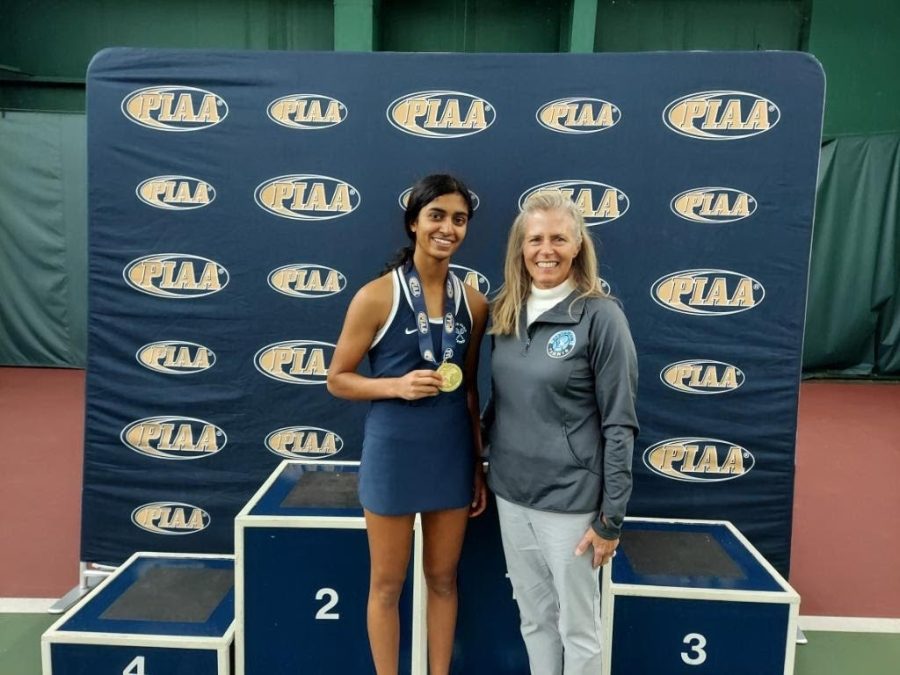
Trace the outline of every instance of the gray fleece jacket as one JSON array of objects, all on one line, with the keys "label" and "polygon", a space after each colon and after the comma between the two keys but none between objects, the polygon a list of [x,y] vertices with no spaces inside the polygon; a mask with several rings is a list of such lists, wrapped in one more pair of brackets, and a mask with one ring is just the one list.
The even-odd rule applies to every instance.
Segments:
[{"label": "gray fleece jacket", "polygon": [[577,290],[525,328],[526,309],[522,309],[519,335],[494,336],[492,358],[492,395],[483,420],[486,444],[490,443],[488,482],[494,493],[509,501],[540,510],[569,513],[584,513],[600,510],[592,528],[605,539],[618,539],[632,488],[632,452],[638,426],[635,410],[637,383],[637,359],[625,315],[615,301],[607,298],[580,299],[569,309]]}]

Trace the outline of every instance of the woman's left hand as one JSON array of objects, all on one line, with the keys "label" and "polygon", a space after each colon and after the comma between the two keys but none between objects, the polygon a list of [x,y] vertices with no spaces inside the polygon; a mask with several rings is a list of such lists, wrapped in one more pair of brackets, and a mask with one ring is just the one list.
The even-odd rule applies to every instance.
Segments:
[{"label": "woman's left hand", "polygon": [[575,550],[575,556],[581,556],[587,551],[588,547],[593,546],[594,551],[592,565],[595,569],[604,565],[611,560],[619,543],[619,539],[609,540],[600,537],[590,526]]},{"label": "woman's left hand", "polygon": [[474,480],[474,489],[473,500],[471,505],[469,517],[471,518],[479,515],[486,509],[487,493],[487,489],[484,474],[483,466],[481,461],[476,461]]}]

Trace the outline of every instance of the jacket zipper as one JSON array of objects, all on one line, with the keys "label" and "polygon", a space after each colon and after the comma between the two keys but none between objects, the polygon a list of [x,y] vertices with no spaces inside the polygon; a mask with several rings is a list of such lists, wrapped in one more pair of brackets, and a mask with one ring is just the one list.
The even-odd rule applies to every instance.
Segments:
[{"label": "jacket zipper", "polygon": [[533,322],[526,330],[526,341],[522,352],[522,356],[527,356],[531,342],[533,337],[535,323],[537,322]]}]

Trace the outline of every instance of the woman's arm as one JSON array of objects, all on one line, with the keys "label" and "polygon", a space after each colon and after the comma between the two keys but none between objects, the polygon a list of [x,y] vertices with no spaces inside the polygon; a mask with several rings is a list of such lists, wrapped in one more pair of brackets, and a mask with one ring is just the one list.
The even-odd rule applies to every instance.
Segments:
[{"label": "woman's arm", "polygon": [[485,332],[488,316],[488,304],[484,295],[468,285],[463,284],[472,317],[473,325],[464,365],[464,379],[466,386],[467,404],[473,436],[475,452],[475,490],[470,517],[478,516],[486,507],[486,490],[483,471],[480,407],[477,379],[481,341]]},{"label": "woman's arm", "polygon": [[609,540],[618,539],[632,488],[632,459],[634,440],[638,430],[638,425],[635,408],[636,402],[638,369],[635,348],[625,315],[618,306],[610,304],[604,316],[595,313],[591,340],[596,340],[594,353],[595,395],[601,419],[604,471],[603,499],[600,508],[602,517],[594,523],[594,530],[602,537]]},{"label": "woman's arm", "polygon": [[369,400],[389,398],[401,398],[410,400],[437,395],[442,379],[434,370],[415,370],[399,378],[372,378],[359,375],[356,370],[389,315],[392,301],[392,282],[389,274],[371,282],[358,291],[349,306],[342,331],[337,343],[327,377],[327,390],[336,397],[352,400]]},{"label": "woman's arm", "polygon": [[595,377],[595,396],[601,419],[601,439],[604,467],[602,493],[599,515],[576,548],[576,555],[582,555],[591,544],[594,550],[594,567],[603,565],[610,560],[619,542],[620,533],[632,487],[632,457],[634,440],[638,427],[635,411],[638,372],[635,350],[628,325],[623,312],[617,305],[609,304],[602,314],[598,311],[591,318],[590,332],[592,369]]}]

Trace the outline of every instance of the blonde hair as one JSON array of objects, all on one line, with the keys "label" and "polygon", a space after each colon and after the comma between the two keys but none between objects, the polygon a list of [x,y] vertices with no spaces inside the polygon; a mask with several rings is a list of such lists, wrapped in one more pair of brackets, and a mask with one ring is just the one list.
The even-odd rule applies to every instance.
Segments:
[{"label": "blonde hair", "polygon": [[504,282],[492,304],[492,327],[489,332],[493,335],[519,335],[520,316],[531,289],[532,280],[525,266],[523,254],[526,221],[529,216],[537,212],[557,211],[569,216],[573,222],[573,233],[580,250],[573,260],[570,277],[579,293],[569,305],[569,312],[576,301],[589,297],[607,297],[601,287],[598,275],[598,261],[592,238],[587,230],[582,212],[572,201],[558,190],[545,190],[534,193],[527,198],[509,233],[504,269]]}]

